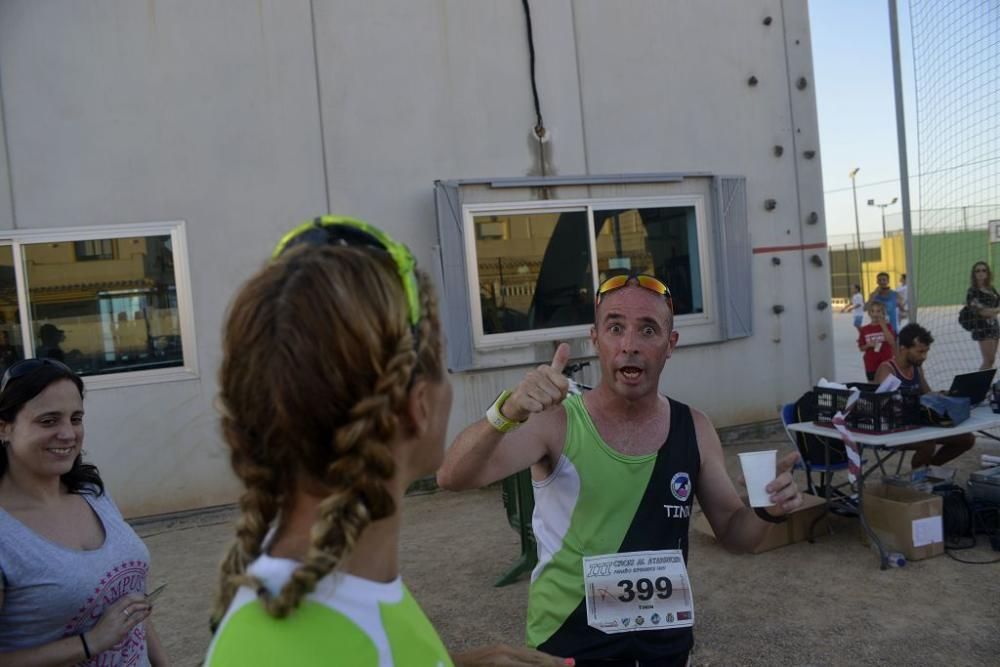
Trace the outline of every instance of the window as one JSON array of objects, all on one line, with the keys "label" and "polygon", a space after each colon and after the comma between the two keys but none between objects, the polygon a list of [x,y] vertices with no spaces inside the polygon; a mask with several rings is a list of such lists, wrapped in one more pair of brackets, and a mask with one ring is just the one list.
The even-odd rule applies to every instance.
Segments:
[{"label": "window", "polygon": [[602,279],[620,272],[644,272],[654,274],[671,286],[676,308],[675,327],[682,330],[681,345],[717,344],[753,335],[753,261],[744,176],[703,173],[664,172],[628,174],[532,177],[435,181],[438,252],[434,265],[441,303],[441,315],[448,340],[448,368],[456,373],[549,362],[554,341],[569,342],[574,358],[594,355],[589,336],[594,314],[594,292]]},{"label": "window", "polygon": [[126,384],[142,378],[153,380],[191,375],[194,370],[193,338],[187,282],[183,223],[75,230],[14,232],[0,241],[0,363],[5,367],[17,359],[34,356],[59,359],[83,376],[106,376],[96,384]]},{"label": "window", "polygon": [[[475,286],[479,296],[473,316],[477,329],[477,345],[482,347],[549,338],[556,332],[584,336],[593,322],[595,290],[602,280],[619,273],[647,273],[663,279],[672,289],[678,325],[685,316],[705,314],[703,260],[704,231],[699,231],[701,197],[675,197],[639,203],[617,202],[612,206],[597,202],[582,206],[553,206],[524,211],[482,210],[472,206],[467,217],[475,233],[470,234]],[[503,234],[492,233],[502,224]]]},{"label": "window", "polygon": [[79,241],[74,244],[77,261],[106,260],[114,259],[114,241],[111,239],[101,239],[97,240]]},{"label": "window", "polygon": [[16,360],[24,359],[24,345],[22,339],[17,284],[15,276],[13,253],[10,245],[0,246],[0,373]]}]

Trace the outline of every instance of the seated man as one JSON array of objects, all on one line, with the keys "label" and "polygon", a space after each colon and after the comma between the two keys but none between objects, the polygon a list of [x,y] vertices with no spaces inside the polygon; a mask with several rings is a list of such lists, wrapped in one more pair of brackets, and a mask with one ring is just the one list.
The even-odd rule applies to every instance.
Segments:
[{"label": "seated man", "polygon": [[[875,382],[880,383],[890,375],[895,375],[901,382],[901,388],[913,390],[923,394],[931,392],[921,369],[934,339],[928,330],[915,323],[909,323],[899,332],[896,350],[893,359],[883,362],[876,371]],[[939,439],[935,441],[919,443],[904,448],[915,450],[910,464],[914,468],[930,465],[942,465],[972,448],[975,443],[975,434],[969,433]]]}]

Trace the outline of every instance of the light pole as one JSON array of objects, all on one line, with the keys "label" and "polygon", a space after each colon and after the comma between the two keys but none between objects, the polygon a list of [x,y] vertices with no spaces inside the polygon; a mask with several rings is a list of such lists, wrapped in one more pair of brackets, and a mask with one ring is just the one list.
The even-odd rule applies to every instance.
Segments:
[{"label": "light pole", "polygon": [[885,218],[885,209],[886,207],[894,204],[898,201],[898,197],[893,197],[890,202],[881,204],[877,204],[874,199],[869,199],[867,203],[870,206],[878,206],[881,210],[882,232],[884,239],[887,235],[886,231]]},{"label": "light pole", "polygon": [[852,182],[852,190],[856,231],[857,253],[859,276],[859,282],[862,286],[863,292],[865,288],[863,278],[862,249],[861,244],[858,211],[855,182],[856,176],[861,167],[857,167],[850,171],[849,176]]}]

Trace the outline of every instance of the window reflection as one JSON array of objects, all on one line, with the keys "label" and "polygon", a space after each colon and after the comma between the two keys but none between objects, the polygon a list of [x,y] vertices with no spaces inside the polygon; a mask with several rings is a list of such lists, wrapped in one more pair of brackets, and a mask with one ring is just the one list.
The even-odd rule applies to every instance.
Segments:
[{"label": "window reflection", "polygon": [[169,235],[105,239],[90,241],[27,244],[23,246],[25,271],[36,356],[60,359],[81,374],[90,375],[183,365],[172,248]]},{"label": "window reflection", "polygon": [[594,221],[597,232],[598,266],[599,280],[621,273],[633,272],[654,275],[664,281],[671,290],[676,315],[704,312],[695,208],[691,206],[606,210],[594,210]]},{"label": "window reflection", "polygon": [[11,246],[0,246],[0,375],[4,372],[8,366],[24,357],[23,342],[21,338],[20,321],[13,255],[13,250]]},{"label": "window reflection", "polygon": [[483,330],[486,334],[558,327],[590,323],[593,319],[593,292],[585,211],[495,216],[478,216],[474,218]]},{"label": "window reflection", "polygon": [[[586,210],[507,215],[478,215],[473,218],[478,269],[483,334],[505,333],[566,326],[592,324],[594,314],[592,268]],[[704,312],[696,207],[692,206],[672,206],[617,209],[593,209],[593,216],[597,255],[598,282],[619,273],[645,273],[657,276],[671,288],[676,315]]]}]

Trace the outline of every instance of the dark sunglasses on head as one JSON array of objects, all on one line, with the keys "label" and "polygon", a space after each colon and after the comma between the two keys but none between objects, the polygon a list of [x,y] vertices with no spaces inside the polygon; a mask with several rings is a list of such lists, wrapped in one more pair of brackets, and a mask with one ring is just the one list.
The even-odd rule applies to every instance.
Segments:
[{"label": "dark sunglasses on head", "polygon": [[74,373],[71,369],[63,363],[57,360],[48,358],[31,358],[16,362],[6,369],[0,382],[0,395],[4,392],[6,388],[11,381],[25,376],[45,366],[51,366],[65,371],[69,373]]},{"label": "dark sunglasses on head", "polygon": [[652,275],[628,273],[613,276],[602,282],[598,288],[595,305],[599,305],[603,297],[609,293],[622,288],[634,281],[638,286],[658,294],[664,297],[673,314],[674,308],[671,293],[667,285]]}]

